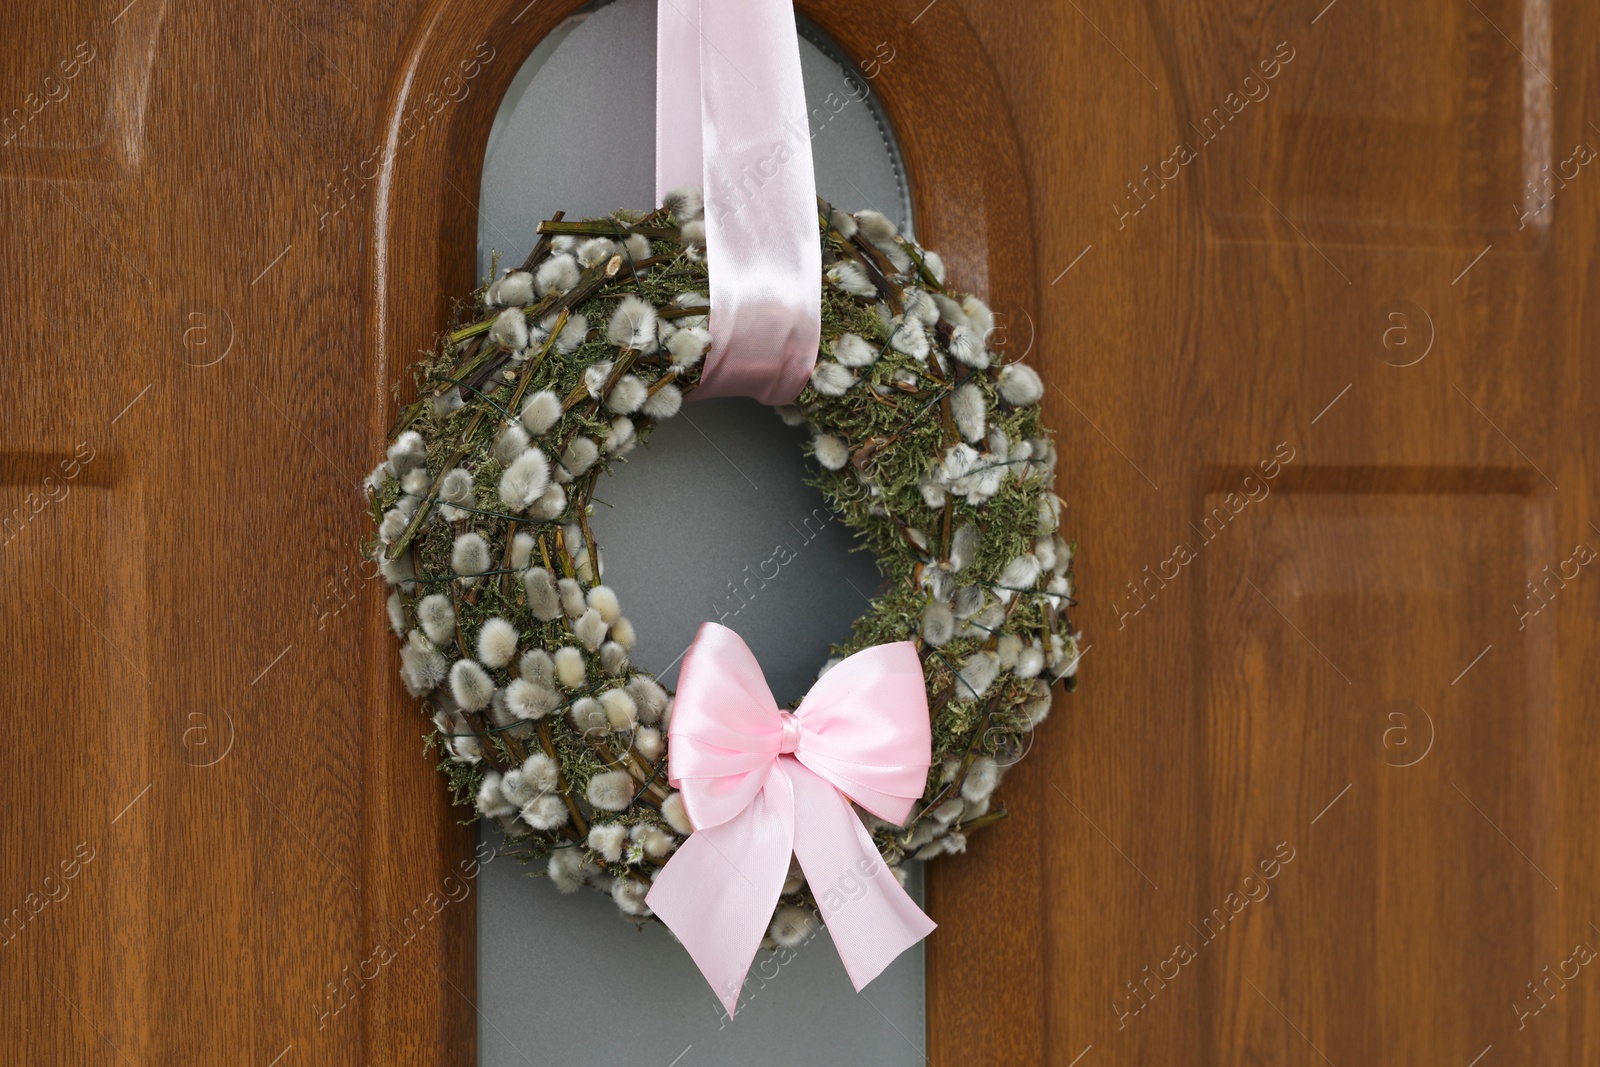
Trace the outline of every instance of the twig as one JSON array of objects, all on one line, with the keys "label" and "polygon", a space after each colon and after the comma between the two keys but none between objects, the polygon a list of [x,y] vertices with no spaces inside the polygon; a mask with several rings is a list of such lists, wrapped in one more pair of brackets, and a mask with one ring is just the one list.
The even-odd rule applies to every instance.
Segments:
[{"label": "twig", "polygon": [[677,379],[679,372],[676,367],[669,367],[656,382],[652,383],[647,389],[647,396],[654,396],[667,385],[672,383]]},{"label": "twig", "polygon": [[577,509],[578,520],[588,556],[591,584],[599,585],[600,580],[598,555],[593,535],[588,522],[588,501],[592,496],[595,483],[598,477],[598,468],[589,475],[585,491],[583,506]]},{"label": "twig", "polygon": [[433,393],[433,397],[442,397],[452,385],[456,385],[480,365],[481,361],[488,358],[488,353],[483,351],[483,336],[477,336],[462,351],[462,361],[445,378]]},{"label": "twig", "polygon": [[680,236],[680,229],[671,227],[638,225],[620,222],[615,219],[567,222],[553,218],[540,224],[538,230],[541,234],[614,237],[618,235],[619,228],[626,234],[639,234],[649,238],[678,240]]},{"label": "twig", "polygon": [[[552,234],[542,234],[540,238],[521,267],[521,271],[531,271],[544,257],[549,252],[552,242]],[[549,222],[560,222],[564,217],[564,211],[556,211]]]},{"label": "twig", "polygon": [[[638,356],[637,351],[630,349],[622,349],[609,374],[596,396],[592,398],[595,402],[595,410],[630,367]],[[563,402],[563,413],[569,411],[590,395],[586,383],[580,382]]]},{"label": "twig", "polygon": [[545,358],[565,328],[568,318],[568,309],[562,309],[543,345],[535,355],[529,358],[521,376],[515,387],[507,405],[508,410],[515,412],[532,379]]},{"label": "twig", "polygon": [[456,451],[431,482],[427,495],[420,503],[416,512],[401,535],[389,548],[386,554],[390,561],[396,560],[409,546],[431,512],[433,503],[438,496],[439,490],[446,473],[451,470],[465,453],[465,448]]},{"label": "twig", "polygon": [[572,555],[566,546],[562,529],[558,526],[554,534],[557,547],[561,573],[563,577],[573,577],[573,562]]},{"label": "twig", "polygon": [[899,243],[901,248],[913,261],[917,266],[920,276],[927,285],[940,292],[945,292],[944,285],[936,278],[931,270],[927,265],[924,257],[910,241],[900,238]]},{"label": "twig", "polygon": [[645,774],[640,763],[630,750],[627,754],[628,759],[620,759],[613,752],[605,740],[594,737],[586,737],[590,747],[612,770],[624,771],[643,786],[648,786],[643,792],[647,803],[659,812],[660,807],[666,796],[651,784],[653,776]]},{"label": "twig", "polygon": [[690,307],[658,309],[656,318],[669,320],[686,317],[703,316],[710,314],[710,306],[695,306]]},{"label": "twig", "polygon": [[850,242],[859,252],[855,258],[866,270],[875,287],[896,315],[903,314],[904,310],[902,290],[891,281],[892,267],[883,256],[881,252],[858,234]]},{"label": "twig", "polygon": [[558,781],[557,786],[568,808],[576,834],[575,839],[587,838],[588,826],[568,786],[568,782],[563,765],[554,748],[549,720],[547,718],[538,720],[537,733],[543,751],[558,767]]},{"label": "twig", "polygon": [[970,821],[956,823],[953,829],[958,829],[964,832],[972,831],[1005,819],[1009,813],[1007,809],[1001,808],[987,813]]}]

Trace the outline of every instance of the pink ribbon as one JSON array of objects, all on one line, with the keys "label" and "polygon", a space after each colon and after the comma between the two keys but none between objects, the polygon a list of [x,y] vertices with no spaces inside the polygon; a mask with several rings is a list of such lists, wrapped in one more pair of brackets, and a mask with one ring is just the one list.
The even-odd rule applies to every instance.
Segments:
[{"label": "pink ribbon", "polygon": [[788,404],[802,391],[815,364],[820,338],[821,258],[810,132],[791,0],[658,0],[656,174],[658,204],[670,190],[687,184],[702,187],[705,196],[707,257],[710,267],[711,345],[695,397],[750,396],[769,404]]},{"label": "pink ribbon", "polygon": [[936,927],[908,896],[883,861],[850,801],[892,823],[902,824],[925,786],[931,755],[931,735],[921,663],[911,642],[871,646],[842,661],[820,678],[794,713],[779,710],[752,653],[734,631],[709,621],[702,625],[682,667],[669,730],[669,778],[681,791],[694,831],[657,877],[646,901],[684,945],[732,1017],[745,976],[774,913],[793,853],[798,861],[857,992],[900,954]]}]

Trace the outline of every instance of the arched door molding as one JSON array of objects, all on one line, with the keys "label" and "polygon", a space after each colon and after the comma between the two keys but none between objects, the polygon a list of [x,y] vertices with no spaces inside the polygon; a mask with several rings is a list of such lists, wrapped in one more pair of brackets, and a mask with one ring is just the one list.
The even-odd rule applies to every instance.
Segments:
[{"label": "arched door molding", "polygon": [[[369,251],[364,271],[370,440],[381,441],[410,387],[407,365],[446,325],[449,302],[474,286],[477,204],[484,150],[499,101],[520,64],[543,37],[584,4],[582,0],[433,0],[414,24],[385,98]],[[1031,346],[1036,312],[1035,254],[1021,150],[1003,95],[979,41],[956,5],[803,0],[796,6],[859,63],[879,66],[873,84],[900,136],[922,242],[940,251],[957,285],[988,298],[1017,351]],[[1003,1048],[1034,1062],[1042,1044],[1042,966],[1038,854],[1036,850],[1038,778],[1025,763],[1006,779],[1012,814],[1001,827],[974,840],[970,855],[929,870],[928,909],[942,927],[926,946],[930,1054],[936,1062],[979,1062]],[[366,921],[373,938],[387,937],[413,906],[472,861],[474,836],[446,802],[434,771],[418,754],[415,708],[392,671],[392,635],[375,612],[368,622],[370,727],[364,731]],[[470,895],[407,943],[407,954],[422,961],[366,991],[366,1039],[373,1062],[471,1062],[475,1041],[474,911]]]}]

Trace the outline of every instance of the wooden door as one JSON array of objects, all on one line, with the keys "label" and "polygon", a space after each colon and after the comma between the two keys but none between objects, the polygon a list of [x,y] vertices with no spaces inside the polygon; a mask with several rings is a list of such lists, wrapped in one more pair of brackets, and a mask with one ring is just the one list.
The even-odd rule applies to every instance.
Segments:
[{"label": "wooden door", "polygon": [[[1066,466],[1060,481],[1081,546],[1082,687],[1040,734],[1007,799],[1025,818],[973,845],[979,864],[950,864],[933,882],[943,928],[929,948],[934,1045],[953,1063],[1013,1059],[1058,1064],[1576,1064],[1600,1061],[1596,914],[1596,619],[1594,240],[1600,194],[1592,59],[1600,23],[1593,5],[1525,0],[1120,5],[1072,0],[1031,6],[1029,19],[970,11],[1021,131],[1038,257],[1038,336]],[[998,945],[1038,982],[1007,1012],[993,1012],[983,984],[951,983],[958,957]]]},{"label": "wooden door", "polygon": [[[0,570],[10,594],[3,683],[14,753],[0,811],[0,1037],[8,1063],[468,1064],[475,1060],[474,839],[449,806],[420,743],[423,724],[399,684],[379,586],[356,552],[366,530],[358,484],[378,456],[409,361],[445,323],[449,299],[472,288],[478,178],[491,120],[512,73],[577,0],[406,0],[358,5],[294,0],[187,6],[162,0],[61,0],[8,7],[0,53],[0,204],[6,418],[0,428]],[[909,3],[871,5],[815,0],[799,6],[863,61],[887,41],[905,74],[888,92],[917,183],[920,221],[955,273],[1012,307],[1032,308],[1035,266],[1018,138],[971,24]]]},{"label": "wooden door", "polygon": [[[890,41],[896,66],[875,82],[902,134],[923,233],[1046,371],[1080,560],[1084,677],[1006,783],[1009,820],[930,873],[929,1015],[931,1063],[1585,1063],[1596,1059],[1596,980],[1577,946],[1593,946],[1595,766],[1592,549],[1586,307],[1600,181],[1590,173],[1593,12],[1554,0],[1206,5],[805,0],[799,7],[860,58]],[[393,412],[390,387],[471,281],[476,187],[489,120],[512,72],[572,1],[418,0],[373,4],[63,0],[8,10],[0,79],[10,117],[0,134],[6,412],[0,450],[12,758],[0,831],[0,1019],[8,1060],[35,1063],[472,1063],[473,841],[444,803],[399,685],[376,587],[354,556],[364,528],[356,490]]]}]

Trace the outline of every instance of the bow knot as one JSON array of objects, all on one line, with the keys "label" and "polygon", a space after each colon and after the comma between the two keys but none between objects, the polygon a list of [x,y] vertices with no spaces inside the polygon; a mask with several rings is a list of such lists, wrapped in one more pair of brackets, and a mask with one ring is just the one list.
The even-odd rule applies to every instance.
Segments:
[{"label": "bow knot", "polygon": [[780,755],[793,753],[797,750],[801,735],[801,722],[794,714],[785,710],[779,712],[782,728],[782,734],[779,746]]},{"label": "bow knot", "polygon": [[875,646],[849,656],[821,678],[793,713],[778,709],[754,656],[736,633],[715,623],[704,623],[684,659],[669,732],[669,779],[681,793],[694,831],[659,874],[646,901],[688,950],[732,1017],[747,970],[772,917],[793,856],[797,858],[853,984],[858,991],[901,953],[935,928],[888,870],[850,801],[894,824],[904,823],[924,787],[931,759],[931,734],[921,662],[909,641]]}]

